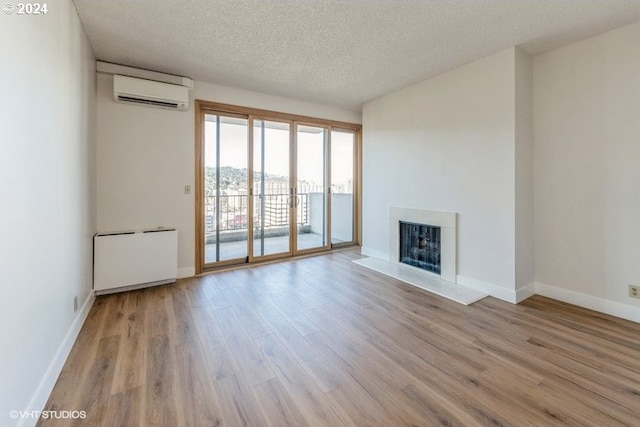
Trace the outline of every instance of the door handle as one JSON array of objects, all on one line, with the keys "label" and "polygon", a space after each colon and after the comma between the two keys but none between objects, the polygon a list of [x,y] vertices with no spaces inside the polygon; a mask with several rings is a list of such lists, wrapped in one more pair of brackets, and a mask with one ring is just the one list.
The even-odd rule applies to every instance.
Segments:
[{"label": "door handle", "polygon": [[288,199],[288,202],[291,209],[296,208],[299,204],[299,197],[297,193],[297,187],[291,187],[290,190],[290,195]]}]

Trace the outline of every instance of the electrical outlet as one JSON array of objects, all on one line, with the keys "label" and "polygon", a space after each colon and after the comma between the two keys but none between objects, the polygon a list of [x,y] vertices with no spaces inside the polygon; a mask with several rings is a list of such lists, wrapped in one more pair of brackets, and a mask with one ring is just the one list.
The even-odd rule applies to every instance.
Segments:
[{"label": "electrical outlet", "polygon": [[74,296],[74,312],[77,312],[78,308],[78,296]]},{"label": "electrical outlet", "polygon": [[188,195],[191,194],[191,185],[185,185],[184,188],[184,194]]},{"label": "electrical outlet", "polygon": [[640,300],[640,286],[634,285],[629,285],[629,296],[633,298],[639,298]]}]

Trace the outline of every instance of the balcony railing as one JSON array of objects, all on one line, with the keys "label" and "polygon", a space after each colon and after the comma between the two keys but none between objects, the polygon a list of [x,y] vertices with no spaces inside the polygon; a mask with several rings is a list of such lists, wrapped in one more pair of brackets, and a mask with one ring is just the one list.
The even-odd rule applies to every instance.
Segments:
[{"label": "balcony railing", "polygon": [[[215,233],[217,225],[220,232],[240,231],[248,227],[248,195],[221,195],[219,202],[220,216],[218,225],[216,221],[216,196],[205,196],[205,234]],[[267,194],[260,196],[254,196],[254,227],[264,226],[266,228],[289,226],[289,210],[292,195],[288,194]],[[309,225],[309,193],[297,194],[298,200],[298,206],[297,222],[299,226]]]}]

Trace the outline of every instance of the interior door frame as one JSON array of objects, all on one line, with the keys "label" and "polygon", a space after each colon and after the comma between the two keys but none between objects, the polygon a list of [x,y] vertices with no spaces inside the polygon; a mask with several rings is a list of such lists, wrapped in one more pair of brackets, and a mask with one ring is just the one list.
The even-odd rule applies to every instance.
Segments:
[{"label": "interior door frame", "polygon": [[[354,155],[354,182],[353,241],[341,245],[361,245],[361,213],[362,205],[361,196],[362,186],[361,179],[362,173],[361,150],[361,125],[352,123],[317,118],[202,100],[195,100],[195,158],[195,260],[196,274],[225,267],[290,258],[294,256],[330,251],[333,246],[331,242],[331,199],[330,188],[331,178],[330,174],[331,168],[330,161],[331,133],[333,129],[353,131],[355,140]],[[297,251],[296,245],[297,235],[297,213],[295,208],[290,210],[291,225],[290,240],[290,253],[285,253],[253,257],[253,223],[247,229],[248,247],[248,255],[245,261],[233,260],[217,262],[215,266],[204,263],[204,163],[204,114],[233,115],[242,115],[248,117],[248,208],[247,212],[248,222],[253,220],[253,142],[254,120],[290,122],[290,186],[295,186],[297,158],[294,154],[297,132],[297,123],[313,126],[324,127],[328,130],[327,143],[325,149],[327,162],[325,182],[327,197],[327,245],[319,248],[314,248]]]}]

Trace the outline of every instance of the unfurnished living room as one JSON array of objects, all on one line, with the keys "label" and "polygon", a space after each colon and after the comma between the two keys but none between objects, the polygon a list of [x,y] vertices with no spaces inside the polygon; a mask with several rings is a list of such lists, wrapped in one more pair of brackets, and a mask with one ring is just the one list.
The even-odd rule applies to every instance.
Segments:
[{"label": "unfurnished living room", "polygon": [[0,15],[0,272],[0,426],[599,426],[640,426],[640,1],[636,0],[56,0],[33,2],[3,0]]}]

